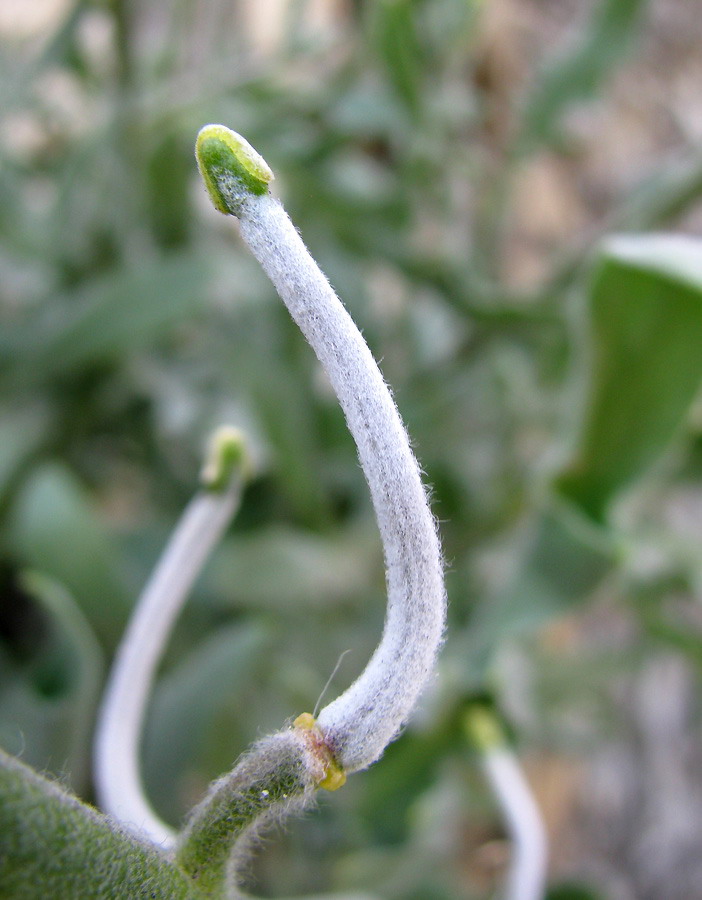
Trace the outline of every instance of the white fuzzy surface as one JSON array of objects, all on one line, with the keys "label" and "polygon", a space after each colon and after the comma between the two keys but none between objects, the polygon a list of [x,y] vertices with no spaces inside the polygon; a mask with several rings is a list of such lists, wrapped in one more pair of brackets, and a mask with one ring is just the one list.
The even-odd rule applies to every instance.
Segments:
[{"label": "white fuzzy surface", "polygon": [[388,607],[382,638],[366,669],[345,693],[322,710],[317,721],[343,769],[352,773],[373,763],[405,724],[434,667],[445,623],[445,596],[440,545],[419,470],[397,408],[368,347],[352,319],[307,250],[280,203],[268,196],[242,198],[233,184],[231,194],[238,194],[241,234],[277,290],[326,371],[345,414],[370,489],[383,543],[387,573]]}]

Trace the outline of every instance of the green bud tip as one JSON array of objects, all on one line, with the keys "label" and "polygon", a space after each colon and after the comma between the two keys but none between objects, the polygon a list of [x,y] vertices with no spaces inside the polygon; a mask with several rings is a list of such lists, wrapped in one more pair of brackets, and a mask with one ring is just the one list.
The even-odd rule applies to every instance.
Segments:
[{"label": "green bud tip", "polygon": [[243,434],[237,429],[230,426],[221,426],[211,436],[200,476],[201,483],[207,490],[215,492],[222,492],[228,487],[234,474],[238,472],[244,477],[250,473],[251,465]]},{"label": "green bud tip", "polygon": [[501,726],[496,716],[483,705],[472,705],[466,713],[463,721],[464,731],[469,742],[482,752],[486,752],[505,745],[505,737]]},{"label": "green bud tip", "polygon": [[196,144],[196,157],[199,169],[211,199],[216,209],[225,214],[238,215],[240,208],[239,198],[248,193],[259,195],[267,193],[269,184],[274,178],[274,174],[259,153],[241,136],[223,125],[211,124],[203,127],[198,134]]}]

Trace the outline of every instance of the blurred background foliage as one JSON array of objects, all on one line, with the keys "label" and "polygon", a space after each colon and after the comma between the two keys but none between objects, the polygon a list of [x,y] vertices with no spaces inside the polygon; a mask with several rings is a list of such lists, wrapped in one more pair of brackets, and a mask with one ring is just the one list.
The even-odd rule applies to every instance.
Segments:
[{"label": "blurred background foliage", "polygon": [[476,697],[504,715],[546,817],[551,840],[550,898],[670,899],[700,897],[699,671],[702,660],[702,406],[702,242],[606,240],[611,231],[701,233],[702,19],[689,0],[140,0],[0,0],[0,744],[90,798],[90,733],[101,682],[134,600],[194,487],[205,438],[222,421],[246,429],[258,464],[239,517],[202,577],[173,638],[154,699],[144,748],[147,791],[162,815],[177,824],[204,789],[255,737],[314,705],[340,655],[348,649],[330,690],[337,693],[362,669],[379,636],[385,606],[382,556],[363,478],[337,405],[315,361],[230,223],[211,209],[197,178],[192,147],[199,126],[219,120],[246,135],[276,171],[275,189],[361,328],[395,393],[432,491],[445,545],[451,621],[439,675],[414,722],[380,762],[266,845],[251,868],[252,885],[262,897],[329,891],[357,899],[448,900],[489,897],[498,890],[509,851],[501,822],[460,729],[464,709]]}]

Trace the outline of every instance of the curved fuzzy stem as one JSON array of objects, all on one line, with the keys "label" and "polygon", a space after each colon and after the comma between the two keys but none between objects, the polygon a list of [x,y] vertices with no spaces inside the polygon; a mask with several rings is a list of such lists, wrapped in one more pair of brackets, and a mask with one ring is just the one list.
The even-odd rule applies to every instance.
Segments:
[{"label": "curved fuzzy stem", "polygon": [[512,846],[512,851],[504,894],[505,900],[543,900],[545,892],[548,850],[548,841],[543,821],[534,797],[518,759],[506,744],[499,724],[490,711],[477,707],[469,712],[465,722],[469,738],[480,752],[483,770],[501,811]]},{"label": "curved fuzzy stem", "polygon": [[206,796],[194,810],[179,840],[175,855],[176,863],[206,897],[236,896],[238,871],[250,844],[263,827],[293,811],[300,811],[311,802],[325,771],[324,763],[312,747],[304,730],[292,728],[267,737],[258,742],[240,759],[231,772],[214,782]]},{"label": "curved fuzzy stem", "polygon": [[[383,542],[387,572],[388,606],[383,636],[365,671],[346,692],[322,710],[317,722],[341,767],[351,772],[372,764],[405,724],[435,664],[443,633],[445,614],[445,594],[439,541],[418,468],[393,399],[365,342],[345,308],[310,255],[281,205],[266,193],[271,171],[247,143],[245,155],[241,153],[243,139],[221,126],[205,126],[198,137],[197,158],[216,207],[239,217],[242,236],[264,269],[324,367],[342,406],[368,483]],[[238,174],[242,167],[255,171],[256,191]]]},{"label": "curved fuzzy stem", "polygon": [[146,706],[157,666],[173,625],[203,565],[228,525],[238,505],[241,492],[242,438],[234,429],[221,429],[214,434],[213,445],[203,472],[204,490],[197,494],[186,509],[138,602],[116,656],[100,710],[94,750],[94,772],[98,801],[103,809],[159,844],[170,847],[175,837],[174,831],[159,819],[145,797],[141,781],[139,760],[140,740]]}]

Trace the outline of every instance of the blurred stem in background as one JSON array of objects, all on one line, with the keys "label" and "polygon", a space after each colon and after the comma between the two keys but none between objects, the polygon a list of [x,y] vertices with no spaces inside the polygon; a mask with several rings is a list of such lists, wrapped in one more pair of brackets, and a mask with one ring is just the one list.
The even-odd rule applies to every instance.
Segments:
[{"label": "blurred stem in background", "polygon": [[467,738],[478,751],[483,770],[503,817],[505,828],[511,842],[510,861],[503,896],[505,900],[543,900],[546,888],[548,855],[548,842],[544,824],[533,794],[517,757],[513,751],[509,749],[505,735],[495,715],[484,706],[474,705],[465,714],[464,725]]}]

